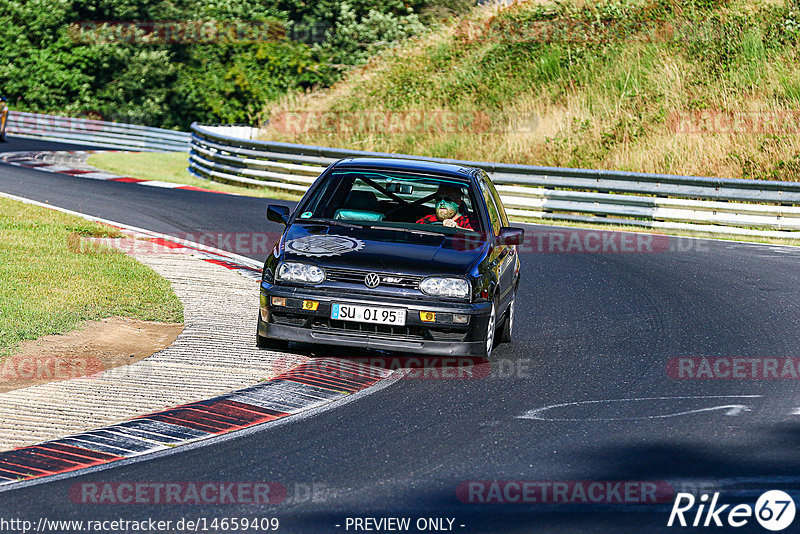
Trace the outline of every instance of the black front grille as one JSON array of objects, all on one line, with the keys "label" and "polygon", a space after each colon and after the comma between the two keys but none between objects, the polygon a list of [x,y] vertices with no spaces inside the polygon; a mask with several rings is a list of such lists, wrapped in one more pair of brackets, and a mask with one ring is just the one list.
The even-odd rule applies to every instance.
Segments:
[{"label": "black front grille", "polygon": [[370,334],[376,334],[410,340],[408,339],[420,340],[425,339],[419,326],[402,326],[375,324],[337,320],[326,318],[315,318],[312,324],[312,329],[322,331],[326,330],[340,332]]},{"label": "black front grille", "polygon": [[468,332],[462,331],[430,328],[428,331],[431,337],[435,341],[448,341],[461,342],[465,340]]},{"label": "black front grille", "polygon": [[[382,272],[374,272],[380,276],[380,286],[413,289],[418,289],[423,277],[405,274],[397,274]],[[365,277],[370,273],[375,271],[367,271],[337,268],[326,268],[326,279],[329,281],[351,283],[365,285]]]},{"label": "black front grille", "polygon": [[308,316],[305,316],[290,314],[275,312],[273,310],[272,317],[272,322],[276,324],[282,325],[295,326],[305,326],[309,318]]}]

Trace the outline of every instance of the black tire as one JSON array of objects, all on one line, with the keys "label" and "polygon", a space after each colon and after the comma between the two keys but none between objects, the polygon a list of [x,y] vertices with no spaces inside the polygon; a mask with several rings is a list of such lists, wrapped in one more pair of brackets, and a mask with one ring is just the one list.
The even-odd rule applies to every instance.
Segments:
[{"label": "black tire", "polygon": [[269,339],[261,336],[257,331],[256,334],[256,344],[258,348],[269,348]]},{"label": "black tire", "polygon": [[258,319],[258,324],[256,334],[256,346],[260,349],[266,349],[278,351],[281,350],[286,350],[288,347],[288,342],[283,340],[278,340],[264,337],[259,334],[260,326],[262,322],[260,315]]},{"label": "black tire", "polygon": [[514,321],[516,295],[514,295],[504,315],[503,325],[498,336],[498,341],[501,343],[510,343],[512,340]]},{"label": "black tire", "polygon": [[496,341],[496,329],[497,325],[496,316],[496,307],[493,301],[492,305],[489,320],[484,338],[483,357],[488,360],[491,357],[492,351]]}]

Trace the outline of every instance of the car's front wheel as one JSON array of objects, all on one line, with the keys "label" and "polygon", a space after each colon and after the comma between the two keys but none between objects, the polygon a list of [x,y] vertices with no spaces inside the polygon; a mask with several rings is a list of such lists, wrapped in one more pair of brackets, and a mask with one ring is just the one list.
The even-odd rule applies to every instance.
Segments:
[{"label": "car's front wheel", "polygon": [[491,309],[487,325],[486,333],[484,339],[484,349],[483,354],[486,359],[490,358],[494,346],[496,327],[496,307],[494,303],[492,303]]},{"label": "car's front wheel", "polygon": [[502,343],[510,343],[512,339],[513,329],[514,325],[515,303],[516,297],[514,296],[511,301],[504,316],[503,324],[499,336],[499,341]]}]

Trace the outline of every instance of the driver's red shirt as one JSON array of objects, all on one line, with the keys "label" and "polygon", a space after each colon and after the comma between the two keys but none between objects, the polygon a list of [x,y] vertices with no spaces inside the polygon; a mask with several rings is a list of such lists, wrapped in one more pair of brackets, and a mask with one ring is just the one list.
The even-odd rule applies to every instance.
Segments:
[{"label": "driver's red shirt", "polygon": [[[472,227],[470,219],[465,215],[461,215],[454,221],[459,227],[470,230],[474,230],[474,228]],[[417,224],[430,224],[439,222],[435,214],[429,214],[416,221]]]}]

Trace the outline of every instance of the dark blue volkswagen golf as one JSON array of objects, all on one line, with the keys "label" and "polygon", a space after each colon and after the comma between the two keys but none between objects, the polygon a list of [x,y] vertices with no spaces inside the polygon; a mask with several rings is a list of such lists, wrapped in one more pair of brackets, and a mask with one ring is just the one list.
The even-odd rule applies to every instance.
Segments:
[{"label": "dark blue volkswagen golf", "polygon": [[445,356],[489,356],[496,341],[510,342],[513,327],[515,298],[519,281],[519,262],[516,246],[522,242],[523,229],[510,227],[501,199],[486,173],[481,169],[413,160],[368,158],[349,158],[334,163],[315,181],[292,214],[286,206],[269,205],[267,219],[287,225],[263,268],[256,344],[263,348],[279,348],[289,341],[368,348]]}]

